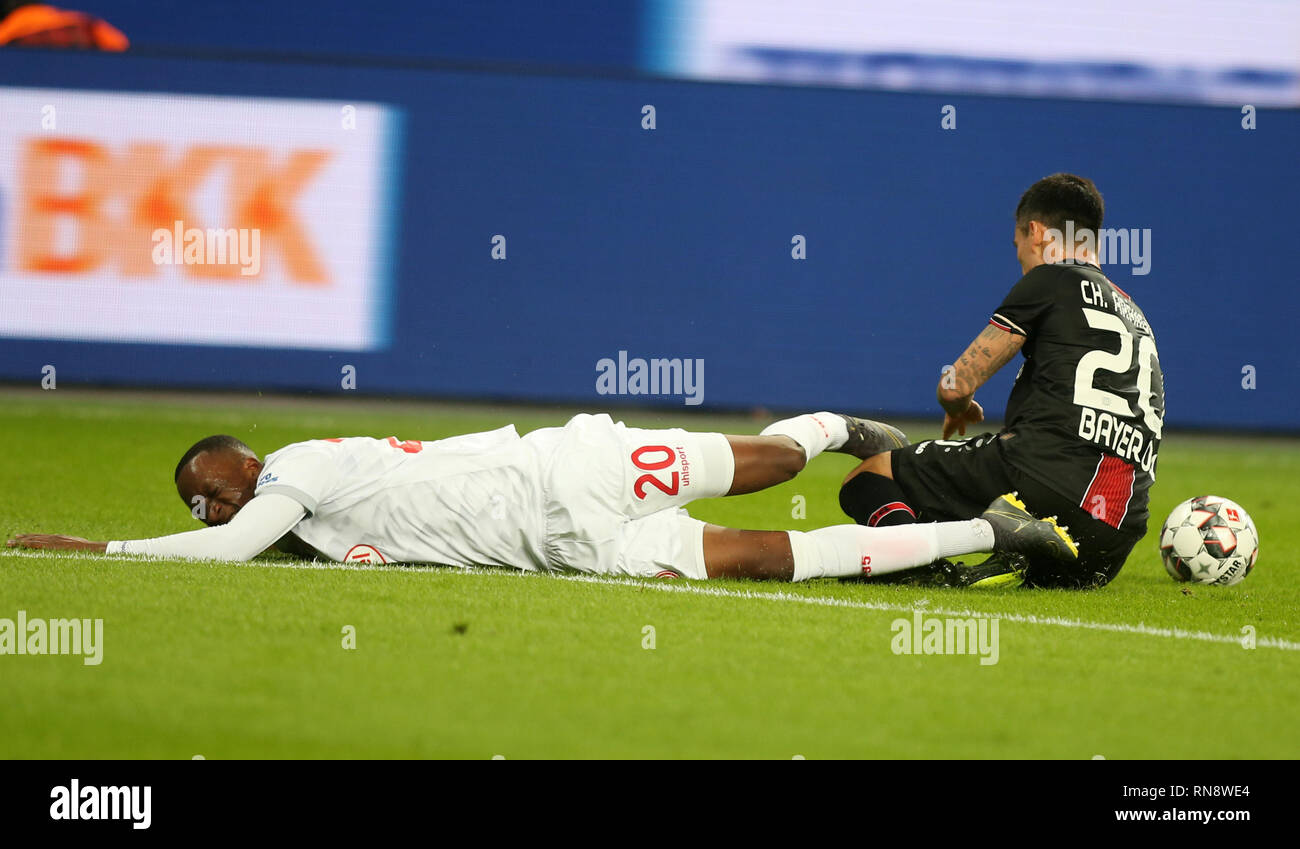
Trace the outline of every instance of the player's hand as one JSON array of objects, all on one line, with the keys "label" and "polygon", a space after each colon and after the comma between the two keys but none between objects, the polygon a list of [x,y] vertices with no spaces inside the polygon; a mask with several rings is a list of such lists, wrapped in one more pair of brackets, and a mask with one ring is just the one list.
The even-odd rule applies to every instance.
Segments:
[{"label": "player's hand", "polygon": [[945,412],[942,439],[949,439],[954,432],[962,436],[966,435],[966,425],[982,422],[984,418],[984,413],[981,406],[973,398],[964,412],[957,416]]},{"label": "player's hand", "polygon": [[107,543],[91,541],[78,537],[53,534],[19,534],[7,541],[6,546],[12,548],[24,548],[50,550],[67,550],[105,552]]}]

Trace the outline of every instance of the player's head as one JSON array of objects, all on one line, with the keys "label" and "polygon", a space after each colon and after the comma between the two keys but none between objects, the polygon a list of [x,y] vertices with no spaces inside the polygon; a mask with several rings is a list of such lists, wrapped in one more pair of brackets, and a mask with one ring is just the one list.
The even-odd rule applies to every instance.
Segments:
[{"label": "player's head", "polygon": [[[1022,196],[1016,209],[1014,242],[1023,272],[1046,262],[1074,256],[1094,261],[1098,235],[1104,215],[1104,201],[1092,180],[1068,173],[1056,173],[1035,182]],[[1066,234],[1073,231],[1074,244],[1064,244]],[[1045,251],[1059,255],[1044,256]],[[1083,255],[1088,244],[1091,248]]]},{"label": "player's head", "polygon": [[237,438],[226,435],[214,435],[201,440],[189,448],[182,457],[176,468],[174,477],[179,495],[197,518],[212,526],[226,524],[252,497],[263,465],[252,450]]}]

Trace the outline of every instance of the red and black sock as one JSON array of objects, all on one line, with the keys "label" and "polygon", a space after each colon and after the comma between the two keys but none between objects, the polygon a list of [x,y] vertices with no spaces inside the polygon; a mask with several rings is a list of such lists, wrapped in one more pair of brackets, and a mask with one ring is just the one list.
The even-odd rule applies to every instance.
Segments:
[{"label": "red and black sock", "polygon": [[874,527],[881,527],[915,523],[917,519],[915,511],[908,503],[901,487],[891,478],[868,472],[863,472],[850,479],[840,490],[839,500],[842,510],[859,524]]}]

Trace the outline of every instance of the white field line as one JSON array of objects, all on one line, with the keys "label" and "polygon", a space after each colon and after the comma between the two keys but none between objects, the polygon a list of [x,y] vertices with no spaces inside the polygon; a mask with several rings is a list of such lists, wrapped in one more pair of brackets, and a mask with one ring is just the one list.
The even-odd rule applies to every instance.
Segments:
[{"label": "white field line", "polygon": [[[229,565],[262,568],[357,571],[392,571],[404,573],[436,573],[561,580],[582,583],[627,587],[657,591],[746,600],[759,600],[851,609],[909,613],[919,609],[928,616],[995,619],[1013,623],[1147,636],[1225,644],[1242,645],[1242,636],[1137,624],[1096,622],[1085,620],[1017,613],[1003,613],[928,606],[925,600],[910,604],[804,595],[782,591],[740,590],[709,586],[683,580],[649,580],[562,573],[546,573],[515,570],[381,564],[352,564],[299,561],[250,561],[239,563],[207,563],[194,565]],[[1258,635],[1254,640],[1257,648],[1272,648],[1287,651],[1300,651],[1300,642]],[[55,553],[39,551],[2,551],[0,556],[33,558],[55,560],[78,556],[74,553]],[[143,564],[150,561],[141,558],[115,555],[99,555],[98,559],[110,562]]]}]

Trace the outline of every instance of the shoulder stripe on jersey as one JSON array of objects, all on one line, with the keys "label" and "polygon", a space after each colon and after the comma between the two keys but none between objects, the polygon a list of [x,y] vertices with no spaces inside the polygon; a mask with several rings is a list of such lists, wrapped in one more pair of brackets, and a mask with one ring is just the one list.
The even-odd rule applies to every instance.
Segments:
[{"label": "shoulder stripe on jersey", "polygon": [[1007,332],[1015,333],[1027,337],[1027,333],[1018,325],[1003,316],[999,314],[995,314],[990,318],[989,323]]}]

